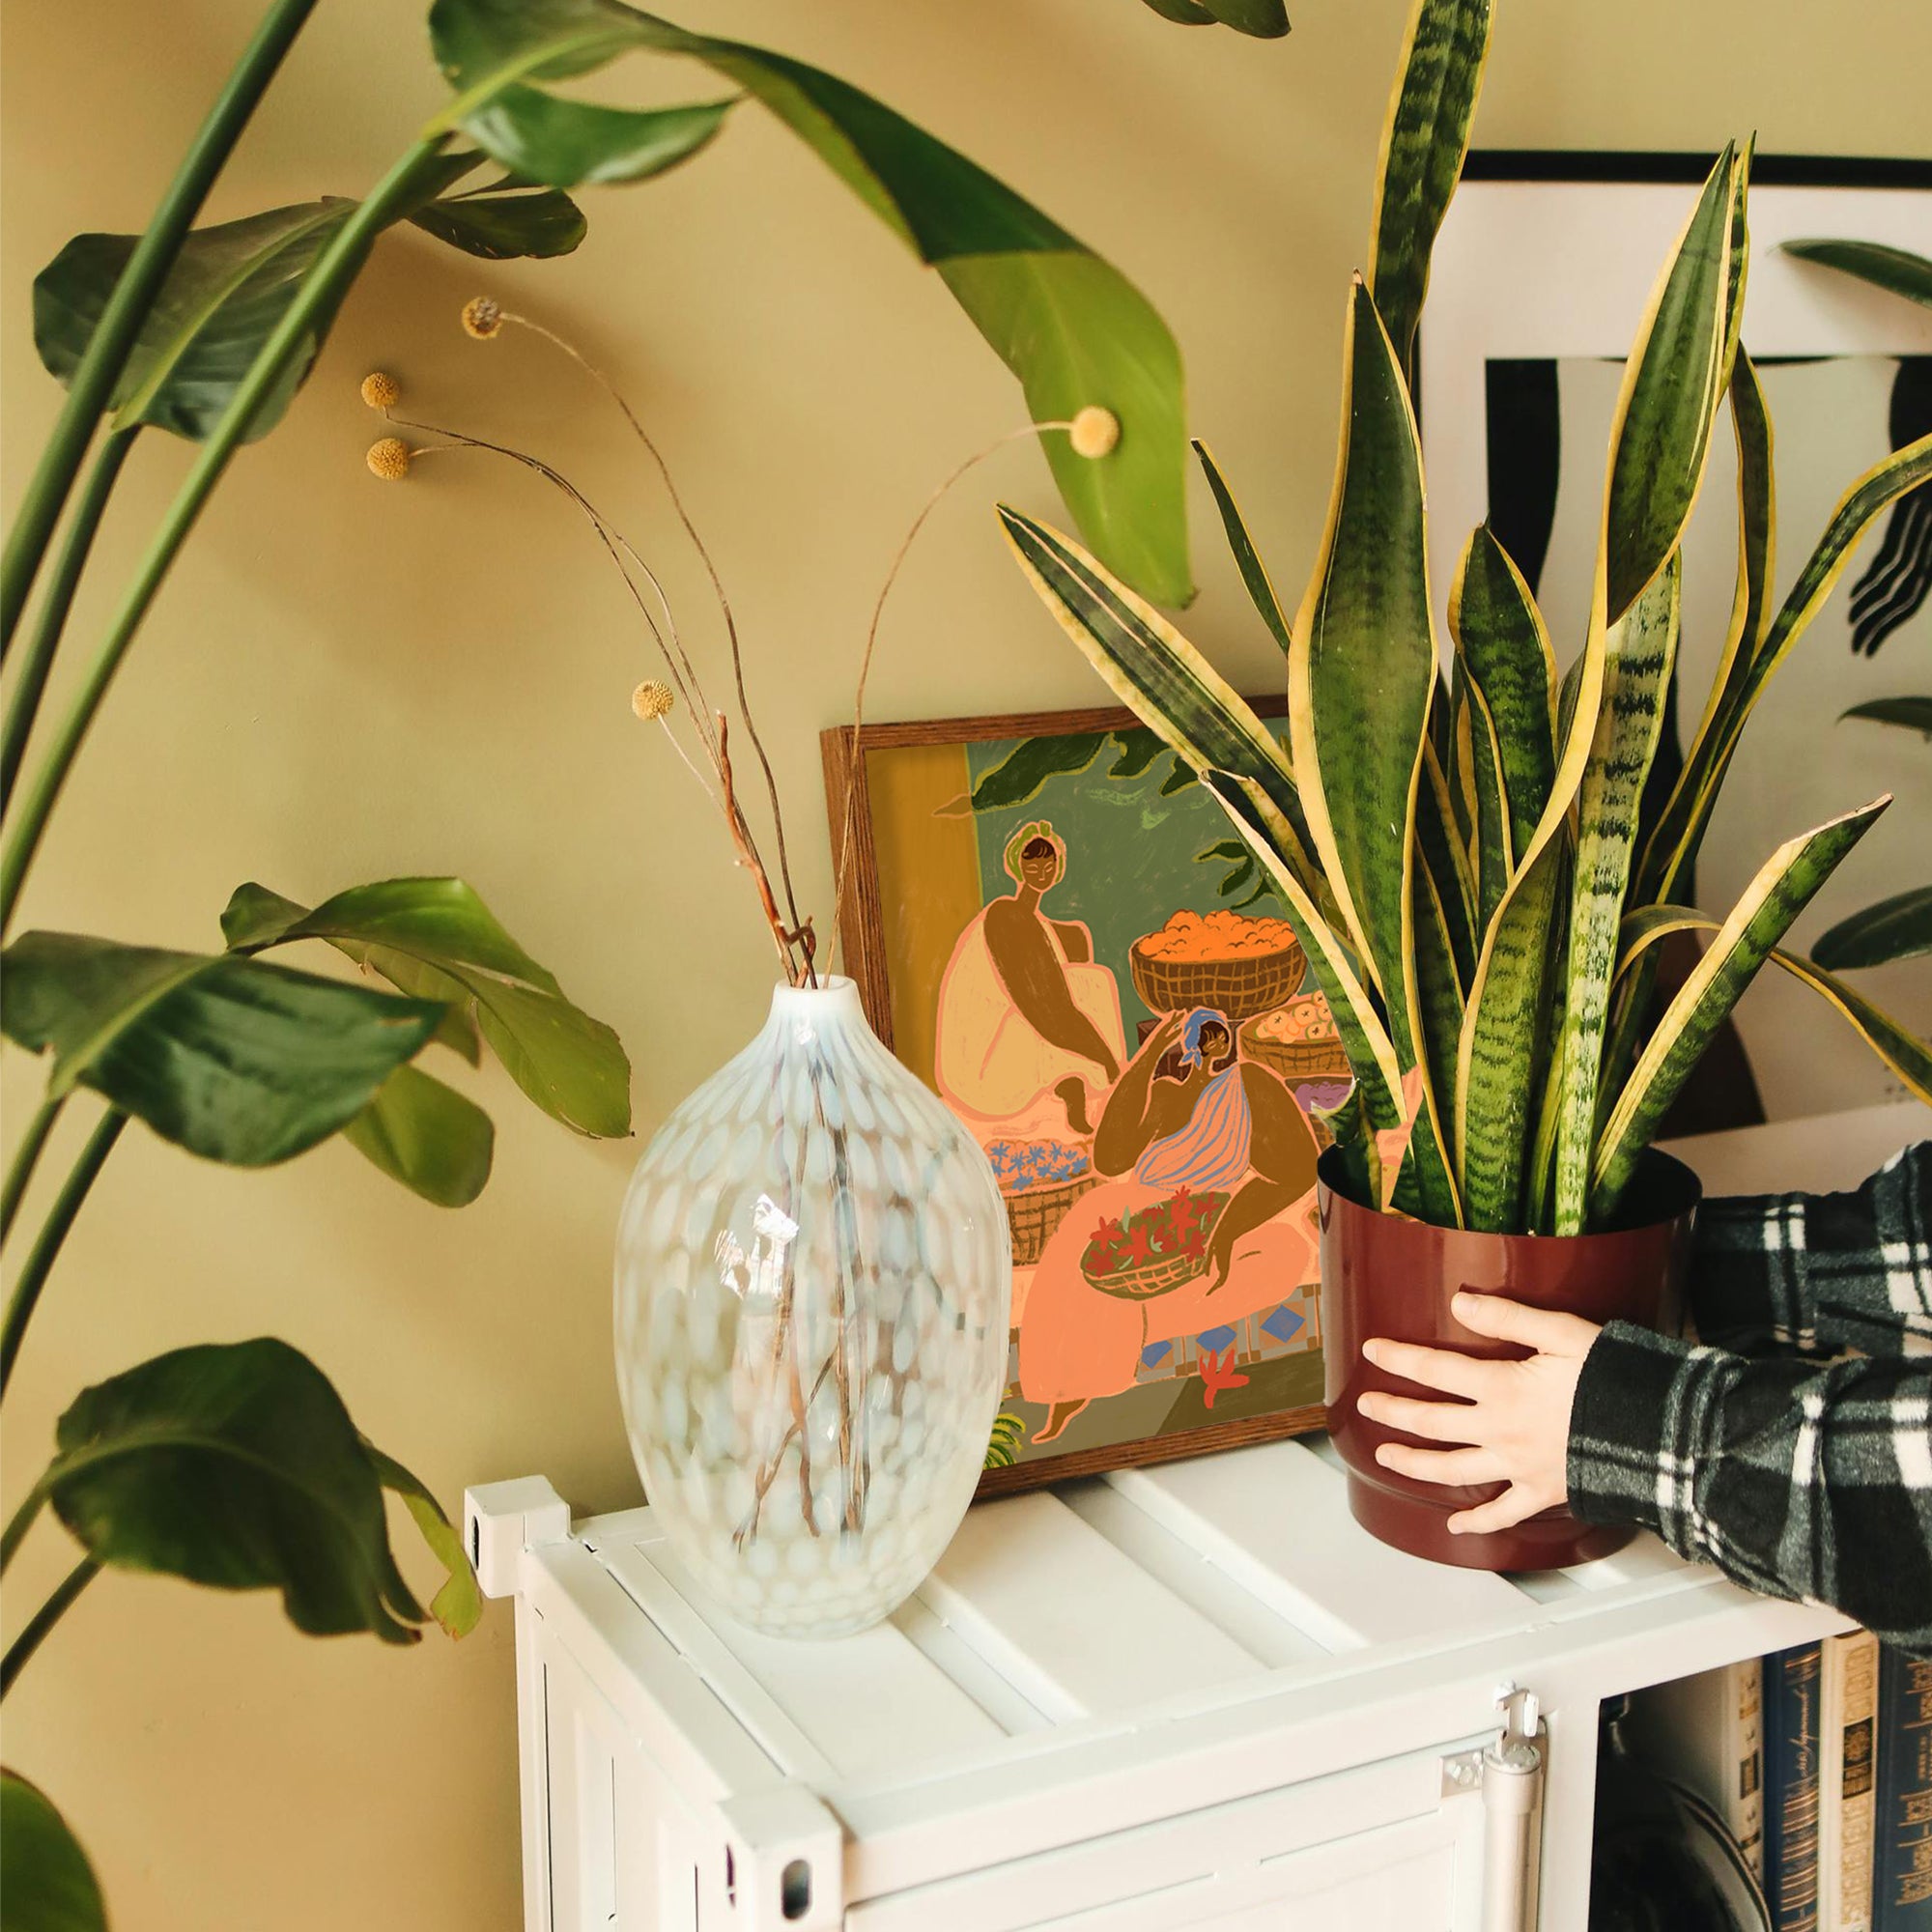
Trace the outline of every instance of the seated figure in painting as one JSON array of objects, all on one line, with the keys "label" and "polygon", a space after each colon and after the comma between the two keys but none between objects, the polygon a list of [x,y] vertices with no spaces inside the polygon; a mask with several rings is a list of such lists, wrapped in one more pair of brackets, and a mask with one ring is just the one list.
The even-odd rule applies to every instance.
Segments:
[{"label": "seated figure in painting", "polygon": [[[1319,1247],[1313,1221],[1317,1139],[1292,1094],[1274,1072],[1241,1057],[1234,1027],[1220,1013],[1203,1009],[1167,1016],[1141,1047],[1105,1105],[1094,1147],[1094,1165],[1108,1180],[1079,1201],[1046,1243],[1020,1320],[1019,1392],[1028,1401],[1049,1406],[1048,1423],[1032,1439],[1049,1442],[1093,1400],[1131,1386],[1141,1351],[1151,1344],[1217,1327],[1283,1300],[1297,1285],[1315,1281]],[[1138,1268],[1189,1277],[1142,1294],[1130,1292]],[[1158,1070],[1170,1048],[1179,1048],[1179,1077]]]},{"label": "seated figure in painting", "polygon": [[941,1095],[985,1140],[989,1135],[1088,1138],[1101,1095],[1113,1085],[1126,1057],[1118,987],[1111,970],[1094,962],[1091,932],[1084,924],[1046,918],[1041,901],[1065,875],[1066,848],[1046,820],[1024,825],[1005,847],[1004,862],[1015,891],[985,907],[961,932],[942,980],[937,1011],[935,1075]]}]

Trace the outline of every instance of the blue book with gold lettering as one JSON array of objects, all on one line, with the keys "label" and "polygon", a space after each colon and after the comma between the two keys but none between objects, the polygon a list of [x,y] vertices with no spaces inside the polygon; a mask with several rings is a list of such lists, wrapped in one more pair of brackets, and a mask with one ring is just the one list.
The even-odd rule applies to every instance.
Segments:
[{"label": "blue book with gold lettering", "polygon": [[1889,1648],[1882,1651],[1879,1676],[1877,1792],[1873,1932],[1932,1932],[1932,1660],[1912,1658]]}]

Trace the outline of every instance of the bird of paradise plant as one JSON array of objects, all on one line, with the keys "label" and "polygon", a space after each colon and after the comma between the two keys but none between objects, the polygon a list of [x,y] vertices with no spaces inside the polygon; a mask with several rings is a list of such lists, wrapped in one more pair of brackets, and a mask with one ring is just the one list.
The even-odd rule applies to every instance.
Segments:
[{"label": "bird of paradise plant", "polygon": [[[1368,269],[1350,293],[1340,450],[1326,526],[1309,586],[1291,621],[1213,457],[1195,443],[1248,594],[1285,656],[1291,728],[1284,751],[1205,657],[1156,611],[1065,536],[1009,507],[1000,512],[1011,547],[1041,599],[1103,678],[1208,783],[1284,898],[1346,1045],[1356,1086],[1339,1130],[1361,1197],[1440,1226],[1573,1235],[1613,1222],[1640,1154],[1716,1031],[1761,965],[1773,961],[1823,994],[1917,1094],[1932,1099],[1932,1050],[1855,991],[1776,942],[1889,801],[1880,797],[1785,841],[1721,920],[1677,902],[1751,709],[1839,578],[1860,536],[1889,502],[1932,474],[1932,438],[1897,450],[1851,484],[1784,598],[1775,596],[1771,421],[1740,331],[1747,261],[1748,146],[1719,155],[1656,283],[1626,367],[1610,434],[1588,636],[1560,683],[1551,639],[1522,576],[1488,527],[1471,534],[1448,596],[1449,673],[1443,676],[1425,537],[1426,496],[1408,378],[1433,242],[1460,175],[1490,40],[1491,0],[1417,0],[1385,128]],[[1680,634],[1680,544],[1702,480],[1717,413],[1728,404],[1737,436],[1739,564],[1724,651],[1675,786],[1653,821],[1641,812]],[[1712,934],[1695,971],[1656,1014],[1654,948],[1683,929]],[[1377,1137],[1405,1122],[1404,1078],[1418,1092],[1407,1158],[1392,1178]]]}]

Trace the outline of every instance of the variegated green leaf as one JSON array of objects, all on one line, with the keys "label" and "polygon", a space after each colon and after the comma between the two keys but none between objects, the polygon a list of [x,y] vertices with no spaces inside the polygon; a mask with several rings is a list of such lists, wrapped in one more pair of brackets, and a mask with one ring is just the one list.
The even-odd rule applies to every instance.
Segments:
[{"label": "variegated green leaf", "polygon": [[1668,897],[1689,864],[1690,827],[1700,820],[1697,804],[1708,788],[1714,796],[1718,734],[1738,701],[1764,629],[1775,567],[1776,507],[1772,427],[1762,388],[1747,354],[1738,351],[1728,390],[1737,456],[1739,548],[1736,587],[1725,641],[1702,715],[1666,805],[1647,841],[1636,871],[1637,896],[1644,901]]},{"label": "variegated green leaf", "polygon": [[1784,843],[1763,866],[1668,1007],[1643,1049],[1599,1137],[1592,1172],[1591,1216],[1599,1226],[1611,1216],[1642,1152],[1716,1033],[1774,947],[1839,863],[1890,802],[1888,795]]},{"label": "variegated green leaf", "polygon": [[1728,144],[1705,185],[1656,293],[1626,372],[1613,430],[1606,484],[1602,565],[1603,625],[1615,623],[1676,550],[1701,481],[1715,414],[1726,383],[1724,360],[1730,306],[1736,149]]},{"label": "variegated green leaf", "polygon": [[[1816,962],[1775,947],[1768,955],[1771,961],[1829,1001],[1918,1098],[1932,1104],[1932,1046]],[[1643,908],[1625,922],[1625,967],[1634,967],[1655,943],[1680,930],[1718,931],[1718,923],[1691,909],[1666,904]]]},{"label": "variegated green leaf", "polygon": [[1492,14],[1490,0],[1417,0],[1409,19],[1400,74],[1385,121],[1375,203],[1377,211],[1370,286],[1401,364],[1406,369],[1424,301],[1433,243],[1459,181],[1486,60]]},{"label": "variegated green leaf", "polygon": [[[1289,664],[1291,757],[1313,849],[1383,1000],[1399,1063],[1405,1069],[1420,1064],[1418,997],[1411,969],[1415,801],[1438,659],[1426,569],[1426,533],[1419,445],[1406,384],[1373,301],[1358,278],[1352,291],[1345,352],[1346,390],[1338,469],[1322,549],[1293,627]],[[1461,1223],[1440,1115],[1448,1097],[1425,1089],[1423,1113],[1403,1170],[1404,1184],[1417,1191],[1419,1214],[1437,1226]]]},{"label": "variegated green leaf", "polygon": [[1191,445],[1201,466],[1216,504],[1232,553],[1251,601],[1285,655],[1290,650],[1290,624],[1279,604],[1267,573],[1229,486],[1205,441],[1195,439]]},{"label": "variegated green leaf", "polygon": [[1107,684],[1189,767],[1226,772],[1255,781],[1293,833],[1293,846],[1285,855],[1312,902],[1321,900],[1325,892],[1308,846],[1303,810],[1281,746],[1238,695],[1175,628],[1078,546],[1020,512],[1002,504],[999,513],[1007,537],[1027,577],[1060,625]]},{"label": "variegated green leaf", "polygon": [[1525,850],[1547,805],[1554,768],[1555,665],[1548,633],[1529,588],[1506,552],[1485,524],[1471,534],[1450,593],[1449,621],[1458,654],[1468,677],[1486,701],[1499,747],[1513,850]]},{"label": "variegated green leaf", "polygon": [[1577,855],[1573,878],[1563,1030],[1558,1044],[1559,1091],[1555,1162],[1554,1230],[1558,1235],[1581,1233],[1587,1213],[1601,1066],[1617,947],[1643,791],[1660,741],[1665,696],[1674,666],[1681,620],[1681,561],[1676,554],[1610,632],[1604,690],[1592,752],[1579,793]]},{"label": "variegated green leaf", "polygon": [[1452,1137],[1450,1154],[1454,1160],[1454,1099],[1456,1092],[1459,1044],[1465,1007],[1442,906],[1427,867],[1419,867],[1414,870],[1413,968],[1423,1062],[1432,1093],[1440,1097],[1438,1104]]},{"label": "variegated green leaf", "polygon": [[1458,663],[1456,675],[1463,694],[1463,720],[1459,729],[1459,754],[1467,753],[1462,778],[1468,787],[1467,813],[1471,830],[1477,902],[1477,930],[1487,932],[1515,870],[1508,803],[1503,786],[1503,754],[1496,724],[1482,691]]},{"label": "variegated green leaf", "polygon": [[1838,922],[1813,944],[1812,956],[1819,966],[1834,970],[1857,970],[1932,953],[1932,887],[1921,886],[1885,898]]},{"label": "variegated green leaf", "polygon": [[1416,801],[1416,846],[1421,863],[1429,871],[1444,913],[1461,983],[1466,991],[1473,980],[1481,936],[1475,923],[1474,882],[1469,869],[1467,854],[1455,831],[1449,785],[1433,743],[1426,745]]},{"label": "variegated green leaf", "polygon": [[1897,497],[1932,479],[1932,434],[1898,449],[1864,473],[1841,498],[1825,531],[1740,675],[1733,674],[1730,699],[1695,740],[1666,814],[1659,824],[1660,860],[1652,868],[1657,893],[1667,893],[1695,855],[1747,722],[1765,686],[1824,604],[1871,523]]},{"label": "variegated green leaf", "polygon": [[1544,1033],[1545,1013],[1559,974],[1567,849],[1564,838],[1554,836],[1545,840],[1513,884],[1484,942],[1459,1044],[1456,1142],[1466,1224],[1474,1230],[1520,1232],[1525,1160],[1534,1111],[1543,1096],[1542,1062],[1533,1047]]}]

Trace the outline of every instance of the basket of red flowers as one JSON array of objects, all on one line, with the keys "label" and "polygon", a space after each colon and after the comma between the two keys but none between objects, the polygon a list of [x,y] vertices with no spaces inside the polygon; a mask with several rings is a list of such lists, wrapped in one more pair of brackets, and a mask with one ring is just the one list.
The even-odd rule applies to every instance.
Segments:
[{"label": "basket of red flowers", "polygon": [[1183,1286],[1206,1272],[1212,1231],[1231,1197],[1223,1192],[1194,1193],[1182,1185],[1170,1198],[1100,1223],[1082,1255],[1082,1276],[1098,1292],[1128,1300],[1145,1300]]}]

